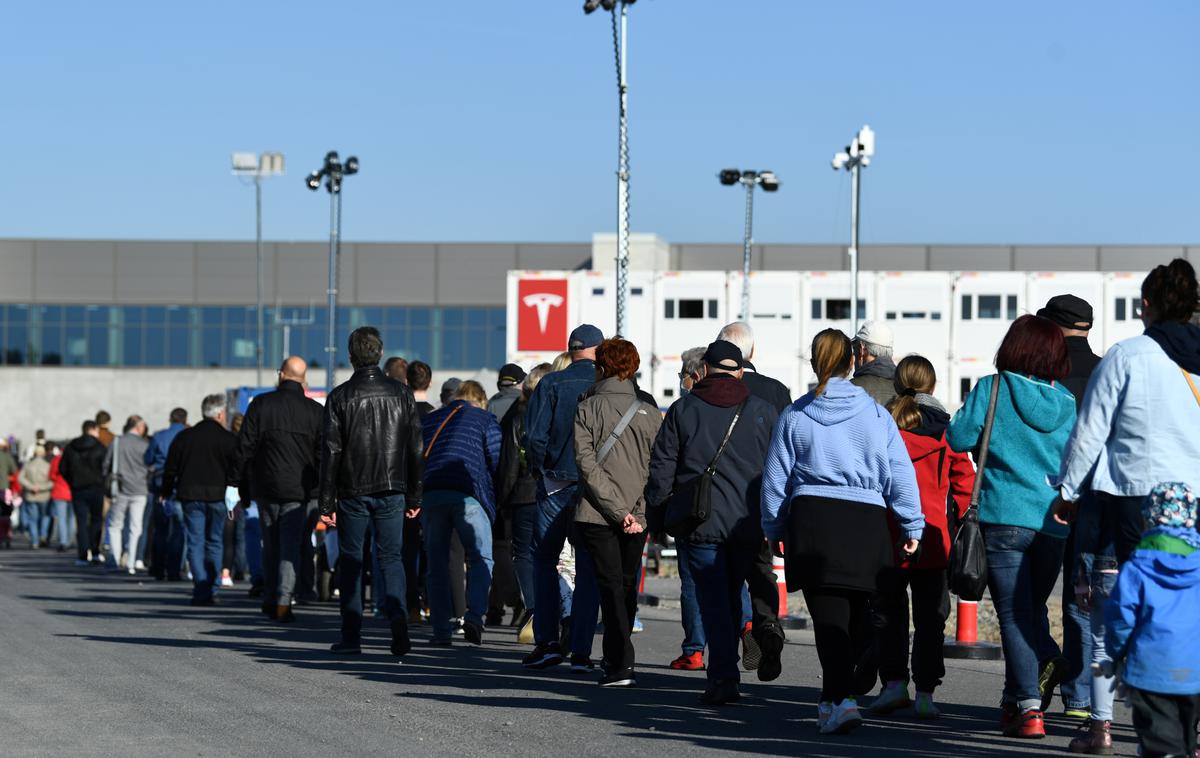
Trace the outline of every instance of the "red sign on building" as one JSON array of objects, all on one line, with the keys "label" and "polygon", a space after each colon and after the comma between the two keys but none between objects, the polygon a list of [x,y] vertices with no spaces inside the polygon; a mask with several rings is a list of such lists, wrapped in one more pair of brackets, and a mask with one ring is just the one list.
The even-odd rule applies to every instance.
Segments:
[{"label": "red sign on building", "polygon": [[517,347],[518,352],[559,352],[566,349],[568,334],[567,298],[569,282],[565,279],[523,279],[518,282],[517,305],[517,320],[518,324]]}]

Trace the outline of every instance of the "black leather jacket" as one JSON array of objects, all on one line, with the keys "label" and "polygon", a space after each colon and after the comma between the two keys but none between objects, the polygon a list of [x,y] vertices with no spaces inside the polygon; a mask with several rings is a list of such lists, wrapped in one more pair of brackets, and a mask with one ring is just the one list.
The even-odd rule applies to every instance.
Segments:
[{"label": "black leather jacket", "polygon": [[377,367],[357,369],[348,381],[334,389],[327,399],[325,407],[325,428],[321,470],[320,505],[321,513],[333,513],[340,499],[387,492],[404,493],[408,509],[420,507],[422,499],[423,451],[421,422],[411,390],[406,386],[388,377]]}]

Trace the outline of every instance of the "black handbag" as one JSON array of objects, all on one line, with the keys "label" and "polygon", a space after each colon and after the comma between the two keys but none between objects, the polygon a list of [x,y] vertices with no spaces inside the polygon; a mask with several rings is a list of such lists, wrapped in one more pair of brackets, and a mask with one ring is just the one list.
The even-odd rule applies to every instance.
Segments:
[{"label": "black handbag", "polygon": [[688,536],[707,521],[711,512],[713,477],[716,471],[716,466],[726,447],[748,401],[744,400],[737,408],[723,440],[711,461],[701,474],[672,495],[670,508],[666,517],[665,531],[672,537],[679,538]]},{"label": "black handbag", "polygon": [[959,522],[952,541],[949,561],[948,578],[950,591],[964,601],[981,601],[987,586],[987,565],[986,548],[979,522],[979,501],[1002,376],[996,375],[992,384],[988,408],[980,440],[975,481],[968,509]]}]

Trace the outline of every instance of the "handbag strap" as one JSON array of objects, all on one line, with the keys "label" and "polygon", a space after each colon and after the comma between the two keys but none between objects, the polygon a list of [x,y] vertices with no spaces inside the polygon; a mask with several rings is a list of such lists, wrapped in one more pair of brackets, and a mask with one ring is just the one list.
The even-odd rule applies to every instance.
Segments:
[{"label": "handbag strap", "polygon": [[1192,378],[1190,373],[1187,370],[1180,367],[1180,371],[1184,376],[1196,400],[1198,405],[1200,405],[1200,391]]},{"label": "handbag strap", "polygon": [[429,444],[425,448],[423,456],[427,461],[435,444],[443,430],[452,418],[464,407],[460,405],[451,411],[439,426]]},{"label": "handbag strap", "polygon": [[601,447],[597,452],[596,462],[597,466],[602,463],[615,446],[620,437],[629,425],[639,409],[641,402],[635,395],[634,401],[621,418]]},{"label": "handbag strap", "polygon": [[978,508],[979,500],[995,416],[1000,384],[1002,380],[1001,374],[996,374],[991,389],[988,408],[983,427],[977,460],[976,475],[970,501],[969,508]]},{"label": "handbag strap", "polygon": [[715,474],[715,468],[727,445],[745,407],[749,398],[742,401],[737,408],[722,442],[713,458],[705,470],[710,476]]}]

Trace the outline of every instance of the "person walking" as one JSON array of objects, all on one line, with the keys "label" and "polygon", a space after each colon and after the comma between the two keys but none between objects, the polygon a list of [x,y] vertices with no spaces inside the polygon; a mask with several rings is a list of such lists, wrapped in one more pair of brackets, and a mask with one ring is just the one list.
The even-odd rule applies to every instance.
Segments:
[{"label": "person walking", "polygon": [[104,410],[99,410],[94,418],[98,428],[97,438],[104,447],[108,448],[116,437],[109,428],[112,420],[111,414]]},{"label": "person walking", "polygon": [[573,519],[577,540],[585,549],[577,554],[577,562],[591,563],[604,616],[602,688],[636,686],[635,653],[631,638],[637,604],[638,580],[646,534],[644,491],[648,477],[651,448],[663,420],[657,407],[639,398],[633,379],[640,367],[640,357],[634,344],[618,337],[602,341],[595,350],[596,383],[578,404],[574,422],[574,447],[579,480],[579,498]]},{"label": "person walking", "polygon": [[429,365],[421,361],[414,361],[409,364],[407,374],[408,384],[413,393],[419,415],[423,418],[435,409],[433,405],[428,402],[428,394],[432,380],[432,371]]},{"label": "person walking", "polygon": [[[765,543],[760,508],[763,465],[778,414],[768,401],[752,396],[743,380],[743,353],[733,344],[719,339],[706,348],[699,373],[703,376],[685,397],[670,407],[654,443],[647,486],[648,520],[653,531],[663,531],[693,511],[696,484],[705,476],[711,476],[710,512],[706,520],[690,529],[674,529],[682,576],[687,571],[702,622],[703,636],[709,647],[708,684],[700,703],[710,706],[740,700],[737,646],[743,627],[742,590]],[[767,682],[779,676],[785,634],[776,621],[771,627],[756,619],[763,658],[757,670],[760,679]]]},{"label": "person walking", "polygon": [[28,527],[32,549],[42,548],[42,541],[48,541],[49,506],[53,485],[50,476],[50,463],[47,459],[45,445],[37,445],[34,449],[34,455],[20,470],[18,480],[23,492],[22,521]]},{"label": "person walking", "polygon": [[320,447],[324,413],[320,404],[305,395],[307,364],[301,357],[291,356],[284,361],[277,373],[278,381],[276,390],[255,397],[247,409],[238,437],[235,470],[238,474],[243,501],[257,503],[263,538],[263,612],[276,621],[287,623],[293,620],[292,603],[299,572],[302,542],[311,536],[305,529],[305,507],[317,499],[320,483]]},{"label": "person walking", "polygon": [[107,518],[107,529],[109,537],[111,568],[116,571],[125,568],[130,575],[136,574],[137,548],[141,536],[148,492],[148,470],[144,460],[149,444],[146,440],[147,425],[140,416],[131,415],[123,426],[123,433],[108,446],[104,461],[104,470],[113,480],[113,495]]},{"label": "person walking", "polygon": [[99,427],[95,421],[89,420],[82,423],[82,434],[67,445],[59,465],[59,471],[71,489],[76,523],[77,560],[75,565],[102,564],[101,541],[103,530],[104,480],[103,467],[105,448],[99,441]]},{"label": "person walking", "polygon": [[1200,634],[1200,536],[1197,532],[1197,498],[1188,484],[1182,482],[1164,482],[1154,487],[1144,502],[1143,513],[1146,527],[1142,538],[1122,568],[1106,612],[1106,645],[1117,665],[1121,666],[1121,677],[1128,689],[1127,701],[1133,709],[1133,723],[1139,738],[1139,755],[1149,758],[1164,756],[1194,756],[1197,751],[1197,723],[1200,718],[1200,671],[1195,652],[1195,643]]},{"label": "person walking", "polygon": [[453,631],[449,565],[451,531],[458,534],[468,564],[466,606],[462,629],[466,641],[474,645],[481,645],[493,569],[492,540],[493,521],[496,517],[495,479],[499,463],[501,432],[494,415],[486,411],[487,396],[481,385],[469,379],[462,383],[448,405],[426,416],[422,422],[425,463],[421,520],[428,560],[428,591],[433,632],[432,645],[447,646],[451,644]]},{"label": "person walking", "polygon": [[864,321],[854,339],[855,363],[856,368],[851,383],[862,388],[879,404],[886,407],[895,396],[894,379],[896,367],[893,361],[894,337],[891,328],[881,321]]},{"label": "person walking", "polygon": [[381,572],[386,587],[385,610],[391,630],[391,654],[404,657],[410,650],[405,604],[406,586],[402,560],[403,520],[415,518],[421,513],[423,472],[421,427],[412,391],[407,386],[386,376],[379,367],[384,348],[378,329],[366,325],[351,332],[347,347],[354,372],[349,380],[335,388],[327,397],[324,413],[324,429],[320,476],[320,511],[323,516],[337,515],[339,600],[341,616],[341,639],[330,647],[333,654],[361,654],[363,552],[368,526],[375,532]]},{"label": "person walking", "polygon": [[585,324],[574,329],[568,337],[569,366],[544,376],[530,398],[525,421],[526,462],[538,483],[537,514],[533,536],[535,598],[534,627],[535,649],[522,660],[527,668],[541,669],[560,664],[564,660],[560,638],[569,644],[581,672],[590,670],[590,655],[599,608],[596,580],[591,570],[591,561],[578,560],[578,553],[583,547],[576,541],[577,570],[569,618],[563,620],[558,571],[559,556],[574,525],[579,473],[576,465],[575,417],[580,398],[596,381],[595,351],[603,340],[603,333],[593,325]]},{"label": "person walking", "polygon": [[883,407],[847,379],[854,365],[851,340],[839,330],[827,329],[818,334],[812,344],[812,365],[819,381],[815,388],[784,411],[774,429],[762,477],[762,531],[773,546],[783,541],[788,591],[803,590],[813,623],[822,671],[822,686],[817,719],[821,734],[843,734],[863,723],[852,692],[855,661],[852,631],[862,626],[869,598],[877,592],[880,573],[894,564],[894,549],[886,515],[893,512],[905,541],[900,551],[905,558],[915,554],[925,527],[914,469],[894,421]]},{"label": "person walking", "polygon": [[60,470],[63,450],[57,444],[51,448],[50,457],[49,478],[52,486],[51,493],[51,503],[53,515],[55,536],[58,543],[58,552],[65,552],[71,545],[75,538],[72,498],[71,490]]},{"label": "person walking", "polygon": [[185,533],[182,508],[176,499],[163,497],[163,475],[169,450],[176,436],[187,428],[187,410],[178,407],[169,412],[169,426],[156,432],[151,438],[143,459],[148,469],[149,485],[148,491],[153,504],[153,540],[150,546],[150,575],[157,580],[180,581],[185,547]]},{"label": "person walking", "polygon": [[1062,566],[1068,529],[1052,518],[1055,491],[1046,482],[1056,472],[1075,419],[1074,398],[1062,382],[1071,368],[1063,334],[1050,320],[1027,314],[1014,321],[1000,346],[995,363],[998,374],[980,379],[950,423],[947,438],[953,451],[977,452],[988,417],[994,387],[996,400],[991,438],[979,499],[979,519],[987,551],[988,587],[998,616],[1005,661],[1005,684],[1002,698],[1001,725],[1005,737],[1044,738],[1044,713],[1056,688],[1068,674],[1068,665],[1049,630],[1046,605]]},{"label": "person walking", "polygon": [[487,401],[487,410],[495,415],[498,421],[503,419],[510,407],[519,400],[522,395],[522,383],[526,377],[526,372],[518,365],[510,363],[504,365],[499,371],[497,385],[497,392]]},{"label": "person walking", "polygon": [[[896,366],[894,384],[897,396],[886,406],[897,425],[915,471],[926,526],[921,538],[921,554],[911,561],[898,554],[896,568],[886,570],[874,605],[884,624],[877,632],[879,670],[883,688],[868,710],[873,715],[884,715],[912,705],[918,719],[934,719],[941,715],[932,698],[945,673],[943,650],[945,625],[949,611],[947,568],[952,541],[948,516],[948,503],[958,519],[966,513],[975,481],[974,467],[966,454],[952,451],[945,438],[950,416],[933,394],[937,379],[933,364],[920,355],[909,355]],[[909,642],[910,592],[913,629],[911,652],[911,674],[916,690],[915,704],[909,696]],[[903,542],[895,517],[889,518],[894,544]]]},{"label": "person walking", "polygon": [[404,384],[408,383],[407,373],[409,364],[407,360],[400,356],[391,356],[383,363],[383,371],[389,377]]},{"label": "person walking", "polygon": [[195,426],[179,432],[171,442],[163,472],[161,497],[164,501],[176,499],[181,505],[186,533],[188,561],[193,579],[192,606],[211,606],[216,604],[215,595],[220,583],[223,548],[224,525],[231,508],[230,501],[236,504],[238,498],[232,487],[236,486],[238,475],[236,465],[236,437],[226,429],[226,402],[223,393],[205,396],[201,405],[203,420]]},{"label": "person walking", "polygon": [[751,395],[767,401],[780,413],[793,403],[788,387],[775,379],[758,373],[752,362],[755,352],[755,338],[751,326],[745,322],[733,322],[722,328],[715,339],[729,342],[737,346],[742,354],[743,370],[742,380],[746,385]]},{"label": "person walking", "polygon": [[[1090,614],[1077,603],[1076,585],[1070,579],[1078,576],[1081,552],[1095,553],[1099,546],[1095,544],[1081,544],[1078,536],[1081,530],[1072,525],[1066,541],[1064,554],[1062,604],[1063,654],[1068,664],[1061,691],[1065,714],[1070,717],[1087,718],[1090,710],[1092,674],[1088,665],[1092,658],[1092,640]],[[1035,314],[1055,323],[1064,334],[1071,368],[1063,383],[1075,398],[1077,414],[1081,409],[1088,382],[1100,359],[1092,350],[1087,338],[1093,323],[1093,308],[1088,302],[1074,295],[1065,294],[1053,297]],[[1098,537],[1098,530],[1087,529],[1088,533]]]},{"label": "person walking", "polygon": [[[423,611],[428,605],[425,599],[427,580],[427,564],[420,518],[405,518],[404,525],[402,556],[406,580],[407,604],[410,623],[421,623]],[[407,383],[413,393],[417,413],[421,421],[436,408],[427,400],[432,378],[432,371],[429,365],[421,361],[414,361],[409,364],[407,372]],[[451,571],[452,578],[459,575]],[[465,574],[465,569],[459,574]]]},{"label": "person walking", "polygon": [[[494,520],[493,537],[493,556],[494,562],[488,606],[487,621],[488,625],[500,624],[504,616],[506,606],[515,606],[513,622],[517,622],[523,614],[523,601],[512,560],[512,539],[513,527],[510,510],[499,509]],[[497,421],[502,421],[510,408],[521,398],[523,393],[521,385],[527,375],[519,365],[509,363],[502,366],[498,374],[497,391],[488,401],[486,409],[495,415]]]}]

